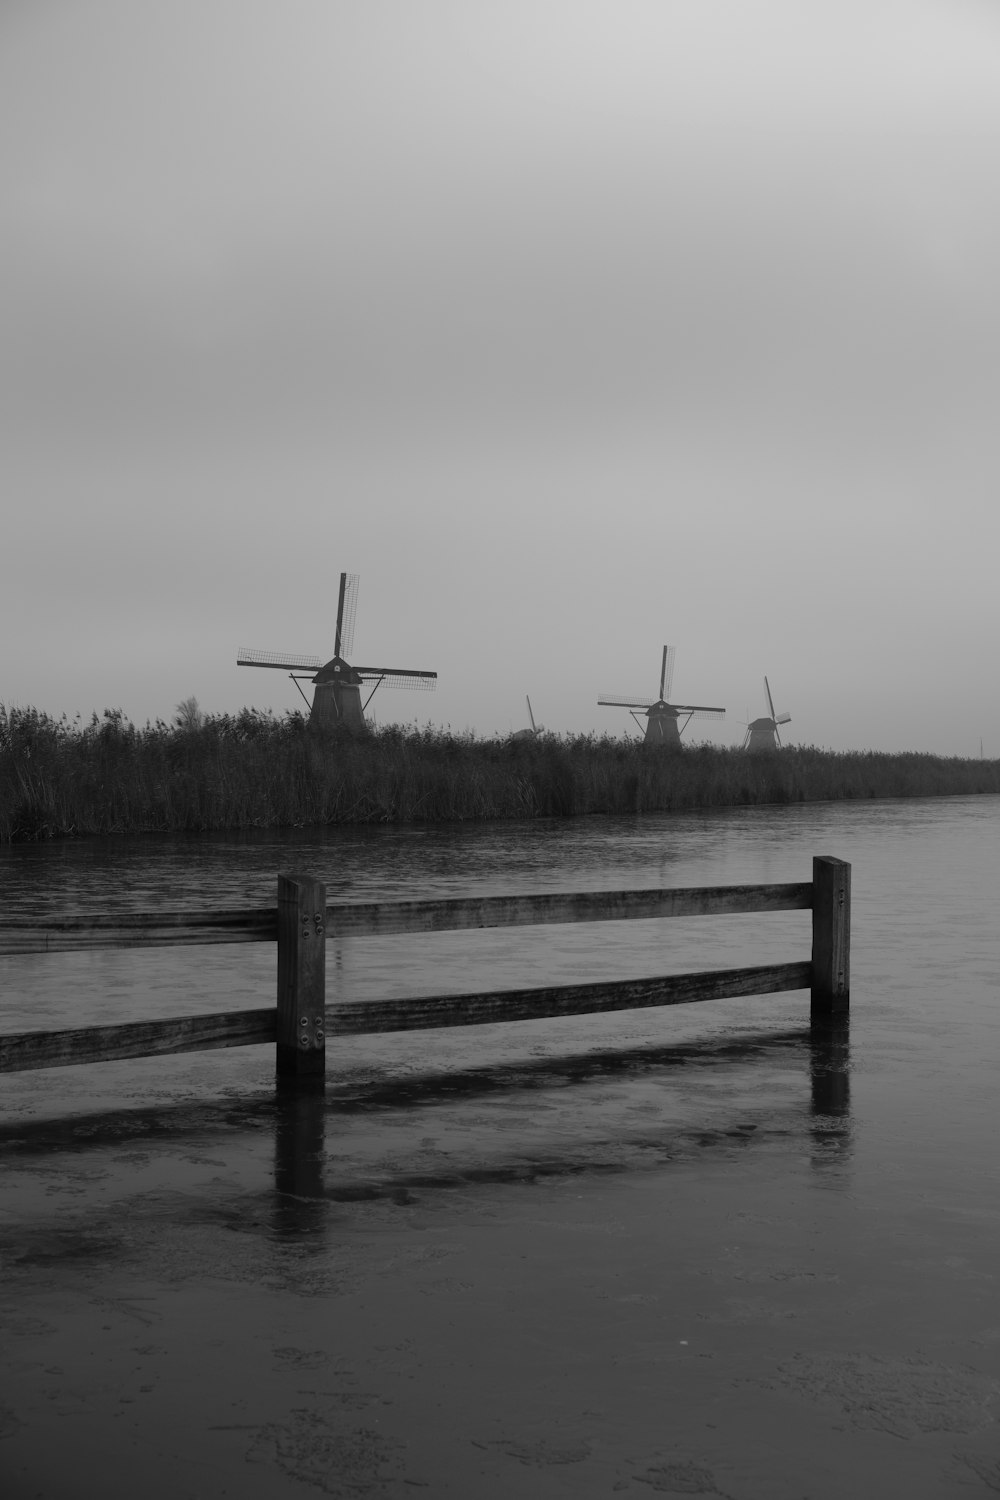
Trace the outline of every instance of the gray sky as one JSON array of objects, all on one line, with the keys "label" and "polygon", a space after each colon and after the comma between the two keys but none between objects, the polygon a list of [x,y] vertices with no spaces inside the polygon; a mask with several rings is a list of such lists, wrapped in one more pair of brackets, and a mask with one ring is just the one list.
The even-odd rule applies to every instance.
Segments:
[{"label": "gray sky", "polygon": [[525,693],[547,728],[620,733],[634,727],[625,710],[597,707],[599,691],[655,696],[663,643],[677,646],[674,700],[725,704],[727,720],[689,729],[723,744],[741,742],[744,718],[762,713],[765,672],[792,741],[829,746],[1000,756],[996,659],[1000,368],[1000,11],[982,0],[175,0],[9,0],[0,12],[0,445],[3,498],[0,701],[71,714],[118,706],[140,723],[194,693],[206,710],[301,704],[286,676],[235,667],[238,645],[332,654],[339,572],[360,573],[355,659],[440,672],[437,694],[380,693],[376,717],[503,733],[526,723]]}]

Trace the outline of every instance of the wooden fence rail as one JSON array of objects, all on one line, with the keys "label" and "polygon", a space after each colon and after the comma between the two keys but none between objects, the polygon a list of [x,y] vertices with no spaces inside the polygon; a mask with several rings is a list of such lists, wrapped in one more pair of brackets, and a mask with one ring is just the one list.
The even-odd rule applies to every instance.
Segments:
[{"label": "wooden fence rail", "polygon": [[[0,1035],[0,1073],[244,1045],[275,1044],[278,1074],[296,1076],[323,1074],[327,1035],[350,1035],[566,1016],[809,988],[813,1018],[847,1011],[849,1005],[850,865],[833,857],[815,857],[810,883],[526,895],[378,903],[326,902],[325,887],[312,877],[279,877],[277,908],[194,913],[119,914],[0,923],[0,956],[97,949],[277,941],[278,956],[277,1007],[56,1031]],[[330,936],[384,935],[510,926],[798,910],[812,910],[812,958],[807,961],[599,983],[378,1001],[325,1003],[325,945]]]}]

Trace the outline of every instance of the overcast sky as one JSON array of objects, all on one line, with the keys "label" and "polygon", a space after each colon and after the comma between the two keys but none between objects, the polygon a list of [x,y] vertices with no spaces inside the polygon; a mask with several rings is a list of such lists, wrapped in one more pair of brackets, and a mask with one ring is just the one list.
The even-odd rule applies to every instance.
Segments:
[{"label": "overcast sky", "polygon": [[1000,757],[997,564],[1000,530],[1000,9],[990,0],[177,0],[7,0],[0,11],[0,454],[3,506],[0,701],[74,715],[118,706],[140,724],[194,694],[206,711],[302,704],[286,675],[235,666],[238,645],[332,655],[339,572],[361,574],[354,656],[361,663],[438,670],[436,694],[379,693],[376,718],[505,733],[535,717],[558,731],[634,732],[627,710],[597,707],[600,692],[656,696],[663,643],[676,646],[675,701],[726,705],[727,720],[688,728],[723,745],[742,742],[744,720],[763,712],[765,672],[793,743]]}]

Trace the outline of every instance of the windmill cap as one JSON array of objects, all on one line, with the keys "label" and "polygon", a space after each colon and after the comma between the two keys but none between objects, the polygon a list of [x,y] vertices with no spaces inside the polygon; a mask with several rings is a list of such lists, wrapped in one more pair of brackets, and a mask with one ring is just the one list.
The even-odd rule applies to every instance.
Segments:
[{"label": "windmill cap", "polygon": [[342,657],[336,656],[322,666],[313,679],[316,684],[335,682],[351,685],[360,685],[363,680]]}]

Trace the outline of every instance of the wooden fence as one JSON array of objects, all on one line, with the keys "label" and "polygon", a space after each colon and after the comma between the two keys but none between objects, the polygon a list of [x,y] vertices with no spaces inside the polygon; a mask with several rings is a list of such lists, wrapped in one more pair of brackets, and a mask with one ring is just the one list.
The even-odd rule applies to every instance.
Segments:
[{"label": "wooden fence", "polygon": [[[810,883],[500,896],[400,902],[326,902],[325,886],[315,878],[279,876],[277,908],[199,913],[131,913],[0,923],[0,955],[120,948],[277,941],[277,1006],[191,1017],[0,1035],[0,1073],[246,1045],[276,1044],[277,1073],[283,1076],[314,1076],[325,1071],[326,1037],[502,1022],[678,1004],[809,988],[813,1019],[846,1012],[849,1005],[850,865],[832,857],[815,857]],[[808,961],[597,983],[377,1001],[325,1003],[325,948],[328,937],[386,935],[511,926],[795,910],[812,910],[812,955]]]}]

